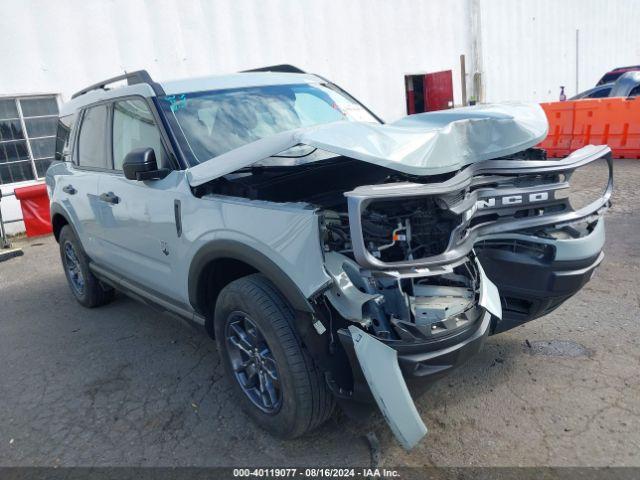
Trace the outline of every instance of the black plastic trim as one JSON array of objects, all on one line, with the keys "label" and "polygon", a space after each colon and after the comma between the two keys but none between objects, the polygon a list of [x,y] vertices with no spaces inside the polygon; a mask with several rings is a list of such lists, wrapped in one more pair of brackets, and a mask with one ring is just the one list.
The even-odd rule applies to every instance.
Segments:
[{"label": "black plastic trim", "polygon": [[[65,220],[67,225],[70,225],[76,236],[79,239],[78,233],[72,223],[69,219],[69,215],[63,207],[57,203],[51,203],[50,210],[50,216],[52,228],[53,230],[53,220],[56,215],[62,216]],[[58,241],[58,235],[55,236],[56,241]]]},{"label": "black plastic trim", "polygon": [[196,311],[203,314],[207,311],[206,304],[207,298],[200,298],[203,290],[199,284],[204,270],[210,262],[219,259],[233,259],[246,263],[270,279],[289,302],[296,311],[314,313],[313,307],[291,278],[287,275],[271,260],[263,254],[244,244],[228,240],[214,240],[200,248],[193,258],[190,267],[188,279],[189,301]]},{"label": "black plastic trim", "polygon": [[245,70],[244,70],[239,73],[261,72],[273,72],[294,73],[298,73],[302,74],[306,73],[306,72],[295,66],[288,64],[280,64],[276,65],[268,66]]},{"label": "black plastic trim", "polygon": [[154,82],[149,74],[146,70],[139,70],[134,72],[126,73],[110,78],[89,86],[73,94],[71,98],[74,99],[91,91],[100,89],[104,89],[108,85],[123,80],[127,80],[128,85],[132,85],[146,83],[151,87],[156,95],[160,96],[165,94],[164,90],[158,83]]},{"label": "black plastic trim", "polygon": [[95,275],[102,281],[112,286],[118,290],[136,299],[161,309],[175,314],[185,319],[193,322],[202,326],[204,325],[204,318],[195,312],[188,306],[178,302],[166,296],[143,287],[137,283],[131,281],[120,275],[115,273],[108,269],[91,261],[90,268]]},{"label": "black plastic trim", "polygon": [[182,235],[182,224],[181,207],[181,203],[179,199],[175,199],[174,202],[174,213],[176,228],[177,237],[180,238]]},{"label": "black plastic trim", "polygon": [[487,275],[498,288],[503,306],[502,320],[493,319],[492,334],[504,332],[547,314],[555,309],[580,290],[590,279],[593,273],[605,257],[603,251],[589,258],[572,261],[551,261],[532,257],[526,253],[519,253],[493,248],[477,248],[476,254]]},{"label": "black plastic trim", "polygon": [[[398,362],[406,382],[410,389],[425,389],[437,380],[445,376],[471,358],[479,351],[490,332],[490,327],[487,326],[489,312],[483,311],[481,316],[472,326],[464,339],[460,338],[456,341],[443,344],[425,344],[417,345],[407,342],[385,343],[398,352]],[[351,401],[365,403],[371,403],[373,399],[370,389],[367,383],[354,350],[352,338],[346,329],[340,329],[337,335],[346,353],[353,375],[353,390],[347,395],[339,396],[343,402]],[[484,324],[485,330],[480,332]],[[432,353],[437,355],[428,355]]]}]

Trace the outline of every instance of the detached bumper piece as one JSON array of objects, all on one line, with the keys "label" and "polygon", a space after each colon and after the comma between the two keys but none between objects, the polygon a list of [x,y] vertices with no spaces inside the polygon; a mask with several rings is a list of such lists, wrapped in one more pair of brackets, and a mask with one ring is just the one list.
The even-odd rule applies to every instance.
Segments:
[{"label": "detached bumper piece", "polygon": [[348,330],[351,335],[356,355],[363,373],[367,380],[374,398],[390,427],[401,444],[406,449],[412,449],[427,433],[427,428],[424,424],[414,404],[400,370],[398,364],[396,351],[354,326],[349,326]]},{"label": "detached bumper piece", "polygon": [[490,312],[485,312],[466,339],[441,349],[418,353],[413,353],[425,347],[407,344],[390,346],[354,326],[349,326],[347,330],[340,330],[340,339],[352,364],[354,374],[354,392],[360,392],[360,400],[366,400],[365,392],[370,393],[396,437],[403,447],[408,450],[414,447],[426,434],[427,430],[415,406],[407,385],[416,380],[421,384],[437,380],[465,362],[479,351],[489,333],[491,318]]}]

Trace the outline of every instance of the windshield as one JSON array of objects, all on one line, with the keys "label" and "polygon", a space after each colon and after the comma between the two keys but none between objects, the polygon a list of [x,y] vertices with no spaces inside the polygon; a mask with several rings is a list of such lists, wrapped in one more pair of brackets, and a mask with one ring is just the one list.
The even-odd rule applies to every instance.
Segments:
[{"label": "windshield", "polygon": [[190,164],[201,163],[243,145],[283,131],[343,120],[379,123],[377,119],[354,99],[328,84],[291,84],[189,93],[159,97],[159,105],[172,129],[176,133],[183,152]]}]

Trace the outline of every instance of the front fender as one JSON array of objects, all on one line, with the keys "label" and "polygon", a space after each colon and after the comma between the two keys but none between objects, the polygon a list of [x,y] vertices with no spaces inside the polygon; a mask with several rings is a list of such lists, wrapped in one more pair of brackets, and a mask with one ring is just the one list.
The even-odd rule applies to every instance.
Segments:
[{"label": "front fender", "polygon": [[199,287],[203,271],[211,261],[224,258],[238,260],[250,266],[267,277],[287,299],[294,309],[299,311],[313,313],[313,309],[308,300],[293,280],[274,262],[262,253],[240,242],[223,239],[210,241],[200,248],[194,256],[188,274],[188,289],[189,301],[194,308],[201,313],[205,310],[203,304],[204,299],[200,298]]}]

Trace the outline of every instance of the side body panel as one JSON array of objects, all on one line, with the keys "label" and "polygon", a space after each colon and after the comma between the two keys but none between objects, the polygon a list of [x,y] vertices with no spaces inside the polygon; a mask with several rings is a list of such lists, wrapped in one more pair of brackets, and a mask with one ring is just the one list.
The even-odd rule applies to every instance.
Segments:
[{"label": "side body panel", "polygon": [[61,162],[51,166],[47,173],[47,183],[52,203],[56,204],[62,209],[78,235],[86,252],[90,256],[96,255],[98,251],[96,239],[97,230],[96,217],[100,204],[97,195],[99,173],[75,168],[70,162]]},{"label": "side body panel", "polygon": [[[224,241],[246,247],[246,251],[255,252],[277,265],[283,274],[293,281],[303,295],[307,298],[329,283],[331,279],[324,269],[323,253],[321,248],[318,217],[314,209],[305,204],[280,204],[214,195],[207,195],[200,199],[193,198],[182,205],[183,243],[187,249],[184,253],[187,261],[181,262],[180,269],[188,269],[192,259],[209,244]],[[188,278],[188,271],[180,270],[180,278]],[[183,293],[188,296],[186,289]]]},{"label": "side body panel", "polygon": [[[317,213],[306,204],[279,204],[222,196],[194,197],[186,180],[184,171],[174,171],[164,179],[150,182],[128,181],[122,175],[78,171],[66,163],[60,163],[49,170],[49,183],[53,201],[61,205],[79,234],[88,254],[97,264],[142,286],[170,298],[176,303],[192,307],[189,292],[189,273],[197,254],[211,244],[222,241],[236,245],[237,249],[258,253],[278,266],[281,274],[287,277],[308,298],[332,281],[324,268],[324,259],[320,242],[319,223]],[[60,190],[70,178],[79,191],[71,200]],[[98,192],[112,192],[119,197],[119,204],[110,204],[100,200]],[[180,202],[179,217],[182,235],[177,234],[175,200]],[[80,195],[80,187],[83,193],[82,202],[74,200]]]},{"label": "side body panel", "polygon": [[175,202],[197,201],[183,183],[184,174],[178,171],[174,171],[162,180],[146,181],[127,180],[121,173],[102,173],[98,186],[99,199],[102,194],[112,194],[118,197],[117,204],[101,201],[97,217],[99,236],[99,254],[94,260],[119,274],[158,293],[182,303],[185,298],[178,287],[175,272],[181,270],[180,264],[187,260],[183,254],[188,248],[178,235],[174,209]]}]

